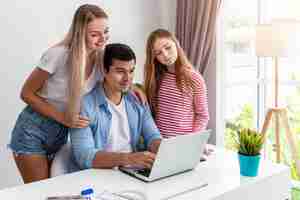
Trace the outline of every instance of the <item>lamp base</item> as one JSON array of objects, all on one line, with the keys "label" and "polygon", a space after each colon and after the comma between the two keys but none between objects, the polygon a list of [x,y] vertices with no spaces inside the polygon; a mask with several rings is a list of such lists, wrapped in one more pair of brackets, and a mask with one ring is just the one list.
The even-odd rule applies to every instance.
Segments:
[{"label": "lamp base", "polygon": [[291,151],[292,157],[295,161],[297,173],[300,177],[300,159],[299,157],[300,155],[297,148],[296,141],[290,129],[290,127],[288,121],[287,112],[286,108],[274,107],[269,109],[268,110],[267,115],[266,115],[261,133],[263,135],[264,141],[266,137],[266,133],[273,116],[275,116],[275,138],[276,142],[275,146],[276,156],[276,161],[279,163],[281,159],[280,156],[281,149],[280,140],[280,127],[279,129],[280,122],[282,123],[283,127],[285,130],[287,140]]}]

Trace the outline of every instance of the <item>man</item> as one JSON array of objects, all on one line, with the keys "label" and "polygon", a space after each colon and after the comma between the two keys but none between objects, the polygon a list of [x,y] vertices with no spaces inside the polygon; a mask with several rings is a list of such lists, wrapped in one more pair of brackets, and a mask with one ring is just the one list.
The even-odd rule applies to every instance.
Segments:
[{"label": "man", "polygon": [[[136,61],[135,55],[131,48],[123,44],[110,44],[105,47],[103,66],[104,66],[104,81],[93,89],[90,93],[83,97],[81,114],[90,119],[90,123],[88,127],[79,129],[71,129],[70,133],[73,155],[76,164],[79,169],[96,168],[111,168],[121,166],[133,166],[147,168],[151,168],[161,140],[161,136],[153,120],[150,112],[147,106],[143,105],[128,91],[132,83]],[[146,150],[138,152],[140,149],[140,139],[142,135]]]}]

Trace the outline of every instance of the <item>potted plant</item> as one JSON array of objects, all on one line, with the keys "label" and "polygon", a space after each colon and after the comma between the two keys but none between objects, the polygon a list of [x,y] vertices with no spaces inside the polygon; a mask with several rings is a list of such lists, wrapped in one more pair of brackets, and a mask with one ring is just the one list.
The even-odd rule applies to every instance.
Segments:
[{"label": "potted plant", "polygon": [[240,174],[244,176],[257,176],[259,166],[260,156],[261,158],[260,152],[262,148],[264,141],[263,135],[254,130],[248,129],[249,128],[244,128],[237,131],[234,136],[234,142],[238,151],[238,155],[240,167]]}]

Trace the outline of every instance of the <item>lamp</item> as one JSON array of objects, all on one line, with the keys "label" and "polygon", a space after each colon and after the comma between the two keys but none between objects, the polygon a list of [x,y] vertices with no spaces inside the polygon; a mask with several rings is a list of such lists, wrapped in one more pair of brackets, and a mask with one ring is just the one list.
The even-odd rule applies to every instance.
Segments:
[{"label": "lamp", "polygon": [[290,147],[292,156],[296,163],[296,169],[299,176],[300,174],[300,161],[299,157],[300,155],[297,150],[296,141],[291,131],[288,123],[287,112],[286,108],[279,106],[278,99],[279,96],[278,89],[279,78],[278,73],[278,62],[279,58],[285,56],[289,56],[295,53],[297,48],[297,45],[299,41],[297,34],[299,27],[299,23],[294,20],[287,20],[284,19],[280,20],[276,20],[269,24],[261,24],[256,26],[256,55],[260,57],[271,57],[274,63],[273,74],[273,81],[272,83],[274,87],[273,106],[268,109],[267,115],[266,115],[261,133],[265,136],[273,115],[275,118],[275,141],[276,161],[280,162],[281,158],[280,157],[281,148],[280,143],[280,122],[281,122],[285,130],[287,140]]}]

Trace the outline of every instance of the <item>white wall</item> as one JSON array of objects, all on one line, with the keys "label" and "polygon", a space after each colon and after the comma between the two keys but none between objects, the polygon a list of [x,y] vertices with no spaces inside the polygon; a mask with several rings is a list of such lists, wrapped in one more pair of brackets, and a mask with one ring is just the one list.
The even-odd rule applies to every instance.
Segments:
[{"label": "white wall", "polygon": [[112,27],[111,30],[111,41],[123,42],[130,45],[135,51],[137,55],[136,78],[134,79],[138,82],[141,82],[143,78],[143,66],[145,58],[145,46],[146,40],[151,31],[157,28],[163,27],[172,31],[175,30],[175,0],[167,0],[161,1],[157,0],[153,1],[141,0],[105,0],[104,5],[111,18],[111,23]]},{"label": "white wall", "polygon": [[77,7],[83,3],[94,3],[104,7],[110,15],[112,42],[124,42],[132,46],[137,55],[137,69],[136,80],[141,81],[144,56],[144,47],[146,38],[150,31],[159,27],[163,27],[174,31],[175,23],[175,1],[169,0],[162,1],[158,0],[91,0],[87,1],[73,0],[60,1],[62,0],[43,1],[29,0],[25,1],[13,0],[5,1],[0,8],[0,22],[1,26],[0,49],[0,72],[1,76],[0,81],[0,108],[1,112],[0,131],[0,189],[22,183],[20,176],[13,161],[10,151],[6,148],[6,144],[9,142],[10,134],[17,116],[24,106],[19,97],[21,87],[25,79],[32,70],[42,53],[48,46],[56,43],[64,36],[71,22],[72,15]]}]

